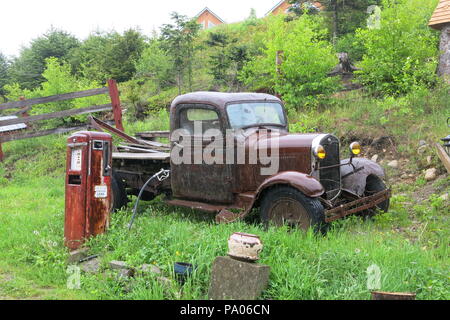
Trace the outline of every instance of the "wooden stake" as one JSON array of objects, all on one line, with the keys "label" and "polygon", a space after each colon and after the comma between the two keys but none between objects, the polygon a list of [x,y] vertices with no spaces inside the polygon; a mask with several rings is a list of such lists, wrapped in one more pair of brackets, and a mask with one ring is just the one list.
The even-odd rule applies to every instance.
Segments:
[{"label": "wooden stake", "polygon": [[120,101],[119,93],[116,81],[112,79],[111,78],[108,82],[109,92],[111,100],[113,111],[115,124],[116,128],[122,131],[125,131],[123,127],[122,120],[122,113]]}]

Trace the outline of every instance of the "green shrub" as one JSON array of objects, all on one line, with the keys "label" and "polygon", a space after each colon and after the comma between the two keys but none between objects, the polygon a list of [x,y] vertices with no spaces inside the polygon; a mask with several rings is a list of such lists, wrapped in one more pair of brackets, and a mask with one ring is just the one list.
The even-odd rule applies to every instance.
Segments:
[{"label": "green shrub", "polygon": [[430,87],[436,83],[436,71],[438,52],[438,34],[427,26],[430,17],[438,1],[434,0],[384,0],[381,15],[381,23],[380,28],[361,29],[357,31],[357,39],[363,43],[366,51],[361,64],[362,71],[358,71],[360,81],[372,91],[383,94],[397,95],[407,93],[421,86]]},{"label": "green shrub", "polygon": [[350,60],[353,62],[362,60],[363,56],[365,52],[365,48],[360,38],[357,38],[354,33],[350,33],[343,36],[337,41],[336,46],[336,52],[344,52],[348,53]]},{"label": "green shrub", "polygon": [[[331,94],[337,87],[335,78],[327,77],[327,73],[337,64],[337,57],[331,45],[324,39],[327,31],[321,27],[321,17],[313,17],[305,15],[291,22],[286,22],[283,17],[270,17],[267,30],[262,35],[265,46],[261,56],[255,57],[245,66],[240,78],[254,90],[264,88],[273,90],[281,95],[287,104],[288,108],[296,108],[302,106],[316,105],[321,95]],[[285,51],[279,74],[276,69],[276,55],[279,50]]]}]

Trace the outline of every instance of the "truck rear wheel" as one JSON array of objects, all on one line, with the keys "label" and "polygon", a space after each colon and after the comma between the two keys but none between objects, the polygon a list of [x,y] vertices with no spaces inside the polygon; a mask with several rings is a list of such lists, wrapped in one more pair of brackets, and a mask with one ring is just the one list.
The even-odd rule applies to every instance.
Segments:
[{"label": "truck rear wheel", "polygon": [[111,211],[114,212],[126,206],[128,202],[128,198],[127,195],[126,190],[121,179],[113,172],[111,179],[111,187],[112,191],[111,198]]},{"label": "truck rear wheel", "polygon": [[324,208],[318,199],[308,197],[296,189],[286,186],[279,186],[268,191],[264,196],[261,203],[261,219],[263,223],[267,225],[271,224],[277,226],[287,225],[305,230],[313,227],[315,231],[324,231],[325,221]]}]

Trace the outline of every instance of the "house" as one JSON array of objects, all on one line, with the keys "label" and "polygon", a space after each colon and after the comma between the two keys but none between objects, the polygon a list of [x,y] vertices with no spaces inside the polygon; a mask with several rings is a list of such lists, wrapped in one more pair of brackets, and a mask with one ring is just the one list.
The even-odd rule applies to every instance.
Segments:
[{"label": "house", "polygon": [[[291,5],[288,0],[282,0],[271,9],[266,15],[266,16],[270,14],[276,15],[283,14],[287,14],[290,7],[292,7],[292,3]],[[311,2],[318,10],[322,11],[324,7],[320,2],[314,1],[315,2],[308,1],[304,1],[307,2]]]},{"label": "house", "polygon": [[205,7],[200,13],[196,15],[197,22],[201,25],[203,29],[208,29],[225,23],[225,21],[223,20],[213,12],[207,7]]}]

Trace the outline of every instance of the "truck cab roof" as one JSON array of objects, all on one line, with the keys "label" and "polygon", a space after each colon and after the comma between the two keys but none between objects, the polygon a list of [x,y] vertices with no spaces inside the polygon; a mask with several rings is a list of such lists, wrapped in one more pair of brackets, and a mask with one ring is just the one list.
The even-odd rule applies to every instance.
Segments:
[{"label": "truck cab roof", "polygon": [[184,104],[206,104],[213,105],[220,109],[224,109],[228,105],[234,103],[256,101],[264,101],[277,102],[282,103],[280,99],[272,95],[261,93],[233,93],[211,92],[194,92],[179,96],[173,101],[171,106],[171,110],[175,109],[177,105]]}]

